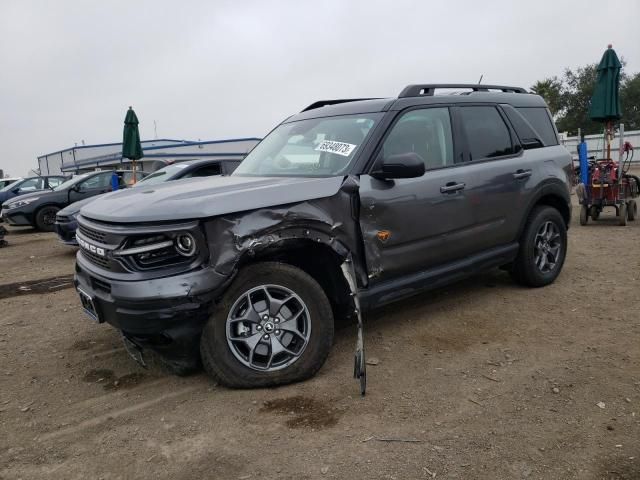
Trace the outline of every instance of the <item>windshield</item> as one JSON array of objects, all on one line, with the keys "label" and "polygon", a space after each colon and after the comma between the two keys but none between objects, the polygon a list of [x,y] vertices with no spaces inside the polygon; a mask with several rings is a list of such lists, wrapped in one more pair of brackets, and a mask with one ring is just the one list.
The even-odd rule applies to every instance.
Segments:
[{"label": "windshield", "polygon": [[319,118],[297,121],[280,125],[252,150],[232,175],[269,176],[334,176],[344,174],[347,170],[375,124],[382,117],[383,113],[373,113]]},{"label": "windshield", "polygon": [[164,182],[170,179],[178,172],[188,166],[188,164],[173,164],[162,168],[144,178],[134,185],[134,187],[139,185],[146,186],[159,183]]},{"label": "windshield", "polygon": [[64,190],[73,185],[84,179],[88,176],[95,172],[89,172],[91,173],[87,173],[80,175],[76,176],[62,183],[53,189],[55,191],[59,191]]}]

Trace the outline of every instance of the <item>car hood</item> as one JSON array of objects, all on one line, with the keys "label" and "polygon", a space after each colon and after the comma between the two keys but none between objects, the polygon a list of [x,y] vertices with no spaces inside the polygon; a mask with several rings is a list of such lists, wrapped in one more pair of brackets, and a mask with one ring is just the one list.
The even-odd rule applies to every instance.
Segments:
[{"label": "car hood", "polygon": [[60,192],[54,192],[47,189],[39,190],[31,193],[14,196],[8,199],[0,199],[0,202],[3,202],[7,204],[15,202],[24,200],[29,198],[42,197],[46,195],[48,196],[53,194],[56,195]]},{"label": "car hood", "polygon": [[196,178],[135,188],[115,192],[102,197],[81,208],[81,214],[92,219],[111,222],[128,223],[206,218],[219,215],[299,202],[332,196],[338,192],[343,182],[343,177],[325,177],[321,178],[295,177],[218,176],[218,177]]}]

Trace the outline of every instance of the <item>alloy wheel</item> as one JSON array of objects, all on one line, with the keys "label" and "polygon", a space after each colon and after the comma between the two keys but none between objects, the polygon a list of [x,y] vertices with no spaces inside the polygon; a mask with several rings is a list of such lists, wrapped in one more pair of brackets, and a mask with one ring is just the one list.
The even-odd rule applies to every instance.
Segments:
[{"label": "alloy wheel", "polygon": [[269,372],[286,368],[299,359],[308,344],[311,332],[311,320],[308,308],[302,299],[293,291],[285,287],[277,285],[260,285],[245,292],[235,301],[227,316],[226,329],[227,342],[234,356],[243,364],[251,369]]},{"label": "alloy wheel", "polygon": [[546,221],[541,225],[536,234],[534,242],[534,263],[541,273],[548,273],[555,269],[560,258],[562,246],[562,242],[559,229],[555,223],[551,221]]}]

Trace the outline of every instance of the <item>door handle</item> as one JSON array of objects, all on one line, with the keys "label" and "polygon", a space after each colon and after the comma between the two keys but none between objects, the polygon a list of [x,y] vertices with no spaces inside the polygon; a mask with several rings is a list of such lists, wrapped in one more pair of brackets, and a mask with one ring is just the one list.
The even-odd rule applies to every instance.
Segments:
[{"label": "door handle", "polygon": [[461,183],[449,182],[445,185],[440,187],[440,192],[444,194],[454,193],[458,191],[460,191],[464,189],[466,185],[465,183]]},{"label": "door handle", "polygon": [[517,180],[519,179],[523,179],[528,178],[532,175],[532,170],[528,169],[526,170],[520,169],[513,173],[513,178]]}]

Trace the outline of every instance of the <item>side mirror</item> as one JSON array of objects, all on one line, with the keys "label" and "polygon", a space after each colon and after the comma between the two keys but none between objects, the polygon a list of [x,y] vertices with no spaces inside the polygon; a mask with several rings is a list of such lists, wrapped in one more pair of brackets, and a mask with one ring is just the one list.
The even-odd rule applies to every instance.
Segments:
[{"label": "side mirror", "polygon": [[392,155],[382,160],[371,174],[372,177],[379,179],[387,179],[414,178],[422,176],[425,172],[424,160],[417,154],[412,152],[402,154]]},{"label": "side mirror", "polygon": [[18,194],[22,191],[21,190],[20,188],[15,188],[11,190],[12,192],[13,193],[17,195]]}]

